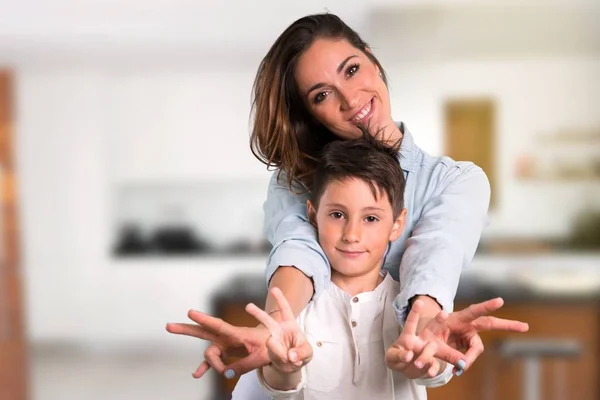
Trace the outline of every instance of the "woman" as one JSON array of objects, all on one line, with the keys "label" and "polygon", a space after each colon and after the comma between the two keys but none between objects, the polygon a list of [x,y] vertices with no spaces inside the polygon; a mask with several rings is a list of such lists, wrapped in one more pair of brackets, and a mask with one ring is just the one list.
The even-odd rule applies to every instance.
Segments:
[{"label": "woman", "polygon": [[[301,18],[288,27],[275,42],[260,64],[254,85],[254,124],[250,141],[254,155],[268,166],[278,168],[271,180],[265,205],[265,233],[273,248],[268,258],[267,279],[270,288],[279,287],[297,316],[313,296],[318,296],[330,279],[330,272],[325,255],[317,243],[315,231],[307,219],[305,205],[313,172],[323,146],[330,141],[354,138],[362,134],[359,126],[366,126],[372,135],[382,131],[381,140],[402,141],[398,159],[406,175],[405,203],[408,210],[405,233],[389,247],[384,266],[401,285],[401,291],[394,304],[398,322],[403,325],[412,302],[422,300],[418,330],[423,337],[436,338],[437,345],[428,349],[428,359],[438,358],[460,366],[455,372],[467,370],[484,349],[476,329],[486,322],[487,329],[503,329],[491,320],[480,320],[469,309],[452,313],[453,301],[462,269],[470,263],[487,220],[490,190],[486,174],[473,163],[455,161],[446,157],[431,157],[417,147],[405,124],[392,120],[386,76],[382,66],[359,35],[333,14],[320,14]],[[202,313],[190,311],[189,316],[201,325],[169,324],[169,332],[199,337],[213,342],[205,352],[205,360],[193,375],[200,378],[211,366],[230,379],[269,363],[264,343],[269,334],[265,327],[247,328],[235,327]],[[430,363],[422,364],[418,354],[398,349],[397,358],[409,364],[420,361],[409,367],[426,372]],[[269,295],[265,309],[274,319],[282,318],[275,302]],[[226,367],[221,359],[226,355],[243,355],[243,359]],[[243,378],[235,391],[247,393],[255,383]],[[467,349],[464,355],[449,346],[449,342],[462,344]]]}]

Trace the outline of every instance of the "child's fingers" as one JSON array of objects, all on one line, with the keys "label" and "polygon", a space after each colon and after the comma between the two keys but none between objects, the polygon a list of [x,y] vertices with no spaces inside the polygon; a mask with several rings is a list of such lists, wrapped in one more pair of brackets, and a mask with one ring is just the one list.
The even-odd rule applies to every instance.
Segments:
[{"label": "child's fingers", "polygon": [[419,369],[429,368],[431,365],[435,355],[437,348],[436,342],[428,342],[424,347],[422,351],[414,361],[414,366]]},{"label": "child's fingers", "polygon": [[313,351],[312,347],[308,341],[303,341],[303,343],[298,346],[293,348],[288,351],[288,359],[293,363],[300,363],[300,365],[307,363],[311,360],[313,355]]},{"label": "child's fingers", "polygon": [[279,332],[280,328],[278,323],[270,316],[264,311],[251,302],[246,307],[246,311],[264,325],[269,330],[271,334],[275,334]]},{"label": "child's fingers", "polygon": [[280,310],[281,310],[283,319],[285,321],[292,321],[296,319],[289,303],[279,288],[275,287],[271,291],[271,293],[275,299]]},{"label": "child's fingers", "polygon": [[287,355],[287,351],[286,347],[282,344],[280,340],[278,340],[271,335],[266,342],[266,346],[270,353],[278,359],[270,361],[277,363],[285,363],[289,362]]},{"label": "child's fingers", "polygon": [[389,368],[396,369],[403,368],[414,359],[414,352],[400,347],[393,346],[388,349],[385,356],[386,362]]},{"label": "child's fingers", "polygon": [[405,322],[403,332],[409,335],[416,335],[417,329],[418,324],[420,315],[419,316],[420,311],[423,306],[423,302],[420,300],[416,300],[413,304]]},{"label": "child's fingers", "polygon": [[429,369],[428,370],[427,375],[431,378],[435,377],[441,373],[442,371],[442,365],[439,360],[438,360],[434,358],[431,363],[431,365]]}]

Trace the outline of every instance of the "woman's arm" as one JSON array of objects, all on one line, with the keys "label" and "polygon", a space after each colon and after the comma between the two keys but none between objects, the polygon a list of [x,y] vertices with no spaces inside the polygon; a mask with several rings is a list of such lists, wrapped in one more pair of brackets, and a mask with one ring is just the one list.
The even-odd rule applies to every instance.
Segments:
[{"label": "woman's arm", "polygon": [[[272,176],[270,181],[266,200],[264,204],[264,235],[273,247],[267,261],[266,278],[270,288],[279,287],[290,304],[296,317],[301,312],[313,296],[320,294],[323,289],[330,279],[330,270],[327,259],[318,242],[315,229],[308,220],[306,209],[306,201],[309,196],[305,189],[297,183],[293,188],[296,193],[292,192],[287,185],[287,180],[283,172],[278,183],[276,171]],[[267,299],[266,310],[273,313],[274,318],[278,318],[273,298],[269,295]]]},{"label": "woman's arm", "polygon": [[483,171],[473,163],[456,163],[450,166],[441,163],[435,168],[444,168],[440,175],[436,194],[430,198],[424,206],[420,218],[407,242],[400,266],[400,275],[401,290],[395,301],[396,317],[402,325],[408,313],[410,303],[419,296],[425,296],[426,305],[421,316],[424,324],[428,318],[433,318],[440,308],[436,307],[435,302],[445,311],[449,313],[453,311],[453,303],[461,272],[472,260],[482,232],[488,221],[487,214],[490,197],[490,188],[488,179]]}]

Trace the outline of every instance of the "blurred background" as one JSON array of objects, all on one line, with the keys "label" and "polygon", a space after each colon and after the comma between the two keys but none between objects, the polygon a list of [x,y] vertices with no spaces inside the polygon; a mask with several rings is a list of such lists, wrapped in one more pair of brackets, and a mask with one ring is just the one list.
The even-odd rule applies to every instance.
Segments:
[{"label": "blurred background", "polygon": [[251,154],[248,145],[251,86],[259,62],[278,35],[294,20],[306,14],[327,11],[338,14],[370,44],[389,75],[393,116],[407,124],[419,146],[431,154],[475,161],[486,170],[492,185],[491,225],[485,231],[471,268],[462,275],[456,307],[501,295],[507,304],[499,315],[531,322],[530,335],[484,335],[486,351],[472,370],[443,388],[430,391],[430,399],[600,399],[600,36],[600,3],[596,0],[559,1],[373,0],[236,1],[136,0],[23,0],[0,3],[0,149],[2,186],[0,292],[0,399],[225,399],[232,385],[212,373],[198,381],[190,376],[202,359],[205,342],[165,332],[165,322],[184,322],[190,308],[214,313],[234,323],[253,323],[243,312],[244,303],[264,299],[263,271],[269,247],[262,237],[262,207],[270,174]]}]

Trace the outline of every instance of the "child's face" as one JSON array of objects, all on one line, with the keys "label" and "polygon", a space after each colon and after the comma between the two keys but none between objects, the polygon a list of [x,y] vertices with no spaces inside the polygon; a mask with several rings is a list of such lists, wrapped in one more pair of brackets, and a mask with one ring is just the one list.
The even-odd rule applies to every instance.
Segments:
[{"label": "child's face", "polygon": [[383,191],[375,198],[369,185],[362,180],[350,178],[342,181],[336,181],[329,183],[320,200],[317,211],[309,201],[308,205],[309,217],[318,230],[319,242],[327,257],[333,269],[346,276],[359,276],[381,268],[381,262],[389,242],[394,241],[399,237],[403,229],[406,210],[402,211],[399,217],[394,219],[392,207],[387,195]]}]

